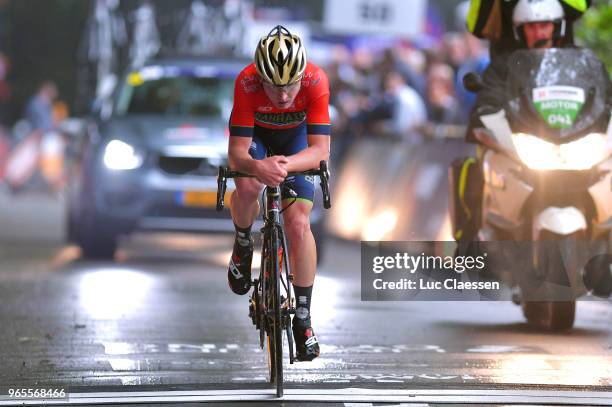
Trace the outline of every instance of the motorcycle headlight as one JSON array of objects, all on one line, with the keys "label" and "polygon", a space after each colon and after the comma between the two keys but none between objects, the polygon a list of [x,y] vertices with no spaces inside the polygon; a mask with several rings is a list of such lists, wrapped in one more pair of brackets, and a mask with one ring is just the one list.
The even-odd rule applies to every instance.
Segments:
[{"label": "motorcycle headlight", "polygon": [[607,135],[599,133],[592,133],[575,141],[559,145],[548,142],[532,135],[521,133],[512,134],[512,140],[518,155],[522,162],[531,169],[540,170],[586,170],[591,168],[605,159],[610,153],[610,149],[608,145]]},{"label": "motorcycle headlight", "polygon": [[143,154],[136,151],[133,146],[123,141],[114,139],[107,144],[104,152],[103,161],[106,167],[113,170],[130,170],[138,168],[143,164],[144,160]]}]

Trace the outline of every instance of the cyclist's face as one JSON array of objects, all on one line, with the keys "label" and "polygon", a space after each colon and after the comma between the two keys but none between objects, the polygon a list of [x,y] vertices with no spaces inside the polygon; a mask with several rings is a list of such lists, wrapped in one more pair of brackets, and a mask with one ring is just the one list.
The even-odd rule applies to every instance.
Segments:
[{"label": "cyclist's face", "polygon": [[282,86],[277,86],[270,84],[266,82],[263,82],[263,87],[266,94],[276,108],[285,109],[290,107],[294,101],[301,87],[301,80],[299,80],[295,83],[290,85]]}]

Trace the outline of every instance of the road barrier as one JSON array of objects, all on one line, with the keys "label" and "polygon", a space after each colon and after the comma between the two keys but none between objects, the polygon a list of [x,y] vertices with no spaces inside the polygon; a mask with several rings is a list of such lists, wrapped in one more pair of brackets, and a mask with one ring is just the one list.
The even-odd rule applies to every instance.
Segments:
[{"label": "road barrier", "polygon": [[[64,176],[65,141],[61,133],[56,131],[43,132],[38,130],[31,133],[17,144],[12,150],[7,152],[4,166],[0,170],[0,182],[3,179],[13,190],[17,190],[25,186],[30,179],[39,171],[51,189],[58,190],[63,186]],[[0,144],[0,163],[2,163],[2,148]]]},{"label": "road barrier", "polygon": [[456,139],[431,140],[419,144],[377,139],[366,139],[357,143],[352,147],[337,174],[333,174],[332,209],[328,217],[328,229],[330,233],[342,238],[354,240],[426,240],[453,240],[448,211],[448,167],[455,158],[474,154],[475,146]]}]

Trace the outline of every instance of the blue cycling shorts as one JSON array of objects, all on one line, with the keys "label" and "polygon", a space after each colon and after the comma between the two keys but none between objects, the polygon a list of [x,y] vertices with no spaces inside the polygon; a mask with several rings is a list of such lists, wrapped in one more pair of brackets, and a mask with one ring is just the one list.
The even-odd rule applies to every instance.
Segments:
[{"label": "blue cycling shorts", "polygon": [[[289,156],[300,152],[308,147],[307,139],[306,124],[304,123],[295,128],[280,130],[273,130],[265,128],[259,126],[255,126],[249,153],[254,159],[259,160],[266,158],[268,154]],[[288,177],[285,184],[298,194],[296,198],[313,202],[315,190],[315,176],[300,175],[302,176],[296,176]],[[291,197],[283,195],[282,199],[290,199]]]}]

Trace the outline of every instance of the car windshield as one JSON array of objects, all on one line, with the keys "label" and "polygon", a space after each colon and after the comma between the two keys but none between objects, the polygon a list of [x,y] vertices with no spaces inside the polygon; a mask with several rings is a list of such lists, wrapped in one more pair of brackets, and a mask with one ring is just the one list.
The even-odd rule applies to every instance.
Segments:
[{"label": "car windshield", "polygon": [[178,115],[216,117],[228,118],[231,111],[233,84],[231,78],[184,76],[164,77],[152,80],[136,80],[128,78],[127,84],[122,90],[119,96],[116,113],[120,116],[131,114]]}]

